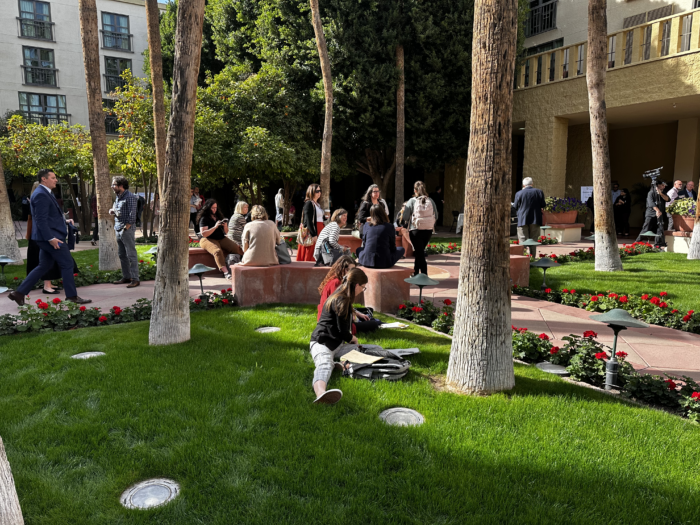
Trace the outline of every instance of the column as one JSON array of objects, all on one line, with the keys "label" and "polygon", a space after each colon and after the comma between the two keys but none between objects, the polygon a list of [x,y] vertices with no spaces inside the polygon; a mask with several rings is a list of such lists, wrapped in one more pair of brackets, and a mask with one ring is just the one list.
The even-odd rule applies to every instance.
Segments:
[{"label": "column", "polygon": [[700,119],[696,118],[686,118],[678,121],[678,126],[675,161],[673,179],[679,179],[685,182],[692,180],[698,183],[698,174],[700,171]]},{"label": "column", "polygon": [[534,186],[543,190],[546,196],[559,197],[563,198],[565,194],[567,145],[568,137],[568,119],[556,117],[547,117],[537,120],[530,120],[526,122],[523,170],[523,177],[533,177]]}]

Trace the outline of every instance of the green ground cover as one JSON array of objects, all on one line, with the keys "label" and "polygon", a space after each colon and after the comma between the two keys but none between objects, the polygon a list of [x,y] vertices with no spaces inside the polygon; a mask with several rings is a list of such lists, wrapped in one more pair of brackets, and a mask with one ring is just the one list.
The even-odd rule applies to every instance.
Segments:
[{"label": "green ground cover", "polygon": [[[700,311],[700,260],[688,260],[686,254],[670,253],[646,253],[623,259],[623,272],[595,272],[595,261],[570,262],[547,271],[547,285],[554,290],[573,289],[582,293],[607,292],[608,290],[620,294],[635,294],[668,292],[667,299],[671,301],[674,307],[682,311],[693,310]],[[530,288],[539,289],[542,282],[542,271],[531,267],[530,278]]]},{"label": "green ground cover", "polygon": [[[336,407],[311,405],[313,365],[308,352],[308,337],[315,324],[315,306],[264,307],[203,312],[192,315],[192,340],[184,344],[148,348],[148,322],[39,335],[0,337],[0,433],[5,441],[27,524],[98,524],[363,523],[461,524],[466,523],[697,523],[700,519],[700,426],[659,411],[634,406],[524,366],[516,366],[516,387],[512,392],[485,397],[467,397],[434,390],[428,376],[446,372],[450,340],[414,326],[404,331],[385,330],[362,340],[390,348],[420,346],[422,353],[412,359],[414,366],[405,380],[395,383],[342,379],[335,373],[329,386],[343,389],[345,396]],[[150,511],[127,511],[118,504],[119,494],[133,483],[157,475],[180,481],[183,491],[172,504]],[[414,408],[426,417],[425,425],[413,428],[388,427],[377,418],[380,411],[395,406]],[[86,361],[68,359],[74,352],[105,351],[107,356]],[[283,331],[266,335],[253,332],[258,326],[280,326]]]}]

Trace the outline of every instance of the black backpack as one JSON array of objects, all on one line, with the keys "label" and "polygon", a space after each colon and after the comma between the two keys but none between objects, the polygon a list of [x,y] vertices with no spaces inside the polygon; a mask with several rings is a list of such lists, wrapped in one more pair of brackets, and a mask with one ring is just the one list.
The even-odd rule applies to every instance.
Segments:
[{"label": "black backpack", "polygon": [[379,361],[370,364],[347,361],[343,362],[343,375],[350,378],[375,380],[380,379],[394,381],[401,379],[407,374],[411,365],[410,361],[406,360],[389,350],[385,350],[378,346],[374,345],[357,346],[349,348],[337,357],[339,358],[346,353],[356,350],[364,354],[383,358]]}]

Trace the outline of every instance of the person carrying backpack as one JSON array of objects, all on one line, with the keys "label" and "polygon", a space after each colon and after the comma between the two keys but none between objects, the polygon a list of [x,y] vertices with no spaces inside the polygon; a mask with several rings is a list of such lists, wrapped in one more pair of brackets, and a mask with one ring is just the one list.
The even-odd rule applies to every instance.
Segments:
[{"label": "person carrying backpack", "polygon": [[433,200],[429,197],[424,182],[418,181],[414,184],[414,196],[404,205],[403,219],[410,217],[409,228],[409,236],[414,249],[414,274],[423,273],[427,275],[427,264],[425,256],[425,249],[431,238],[438,216],[437,207]]}]

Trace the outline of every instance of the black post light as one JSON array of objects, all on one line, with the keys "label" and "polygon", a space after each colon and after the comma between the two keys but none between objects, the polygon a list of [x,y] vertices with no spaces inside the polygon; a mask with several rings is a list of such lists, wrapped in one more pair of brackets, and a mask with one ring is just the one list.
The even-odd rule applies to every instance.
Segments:
[{"label": "black post light", "polygon": [[422,293],[423,287],[428,286],[434,286],[440,283],[438,281],[430,278],[426,274],[420,273],[412,277],[405,279],[405,282],[419,287],[419,304],[422,299]]},{"label": "black post light", "polygon": [[616,355],[616,348],[619,332],[628,328],[648,328],[649,325],[632,317],[626,310],[620,309],[613,309],[605,313],[591,316],[589,319],[607,324],[614,331],[614,338],[612,352],[612,356],[606,363],[606,369],[605,390],[612,390],[617,384],[617,378],[619,370],[619,362]]},{"label": "black post light", "polygon": [[202,280],[205,273],[215,270],[215,268],[209,267],[203,264],[199,263],[191,268],[188,272],[191,275],[195,275],[199,277],[201,294],[199,297],[203,302],[208,302],[208,296],[204,293]]},{"label": "black post light", "polygon": [[560,266],[560,264],[548,257],[544,257],[536,261],[530,263],[531,267],[541,268],[543,271],[543,281],[541,286],[541,290],[547,289],[546,282],[546,271],[551,268]]},{"label": "black post light", "polygon": [[536,258],[536,247],[541,245],[541,243],[531,239],[528,239],[522,243],[521,246],[523,246],[527,247],[531,256]]}]

